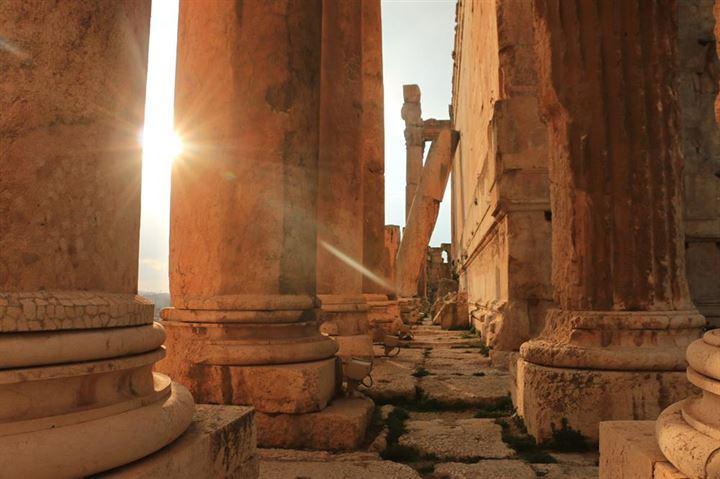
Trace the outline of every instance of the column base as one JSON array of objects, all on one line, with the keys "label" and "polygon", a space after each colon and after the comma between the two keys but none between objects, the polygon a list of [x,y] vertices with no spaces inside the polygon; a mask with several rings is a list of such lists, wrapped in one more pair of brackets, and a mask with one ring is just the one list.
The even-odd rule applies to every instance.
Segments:
[{"label": "column base", "polygon": [[663,456],[658,445],[655,434],[655,421],[609,421],[600,423],[600,470],[599,479],[690,479],[678,470]]},{"label": "column base", "polygon": [[216,405],[198,405],[190,427],[175,441],[168,446],[150,456],[118,468],[95,475],[94,479],[154,479],[159,478],[192,479],[214,478],[243,479],[257,478],[259,473],[258,460],[256,454],[256,435],[253,410],[248,407]]},{"label": "column base", "polygon": [[551,367],[534,364],[519,358],[517,365],[517,401],[518,413],[523,417],[528,431],[540,443],[552,439],[553,431],[562,428],[563,423],[584,436],[591,442],[597,443],[599,434],[598,429],[600,421],[621,420],[644,420],[656,418],[665,407],[697,391],[687,380],[683,371],[613,371]]},{"label": "column base", "polygon": [[327,335],[336,341],[338,345],[338,351],[336,355],[341,358],[357,357],[367,359],[373,359],[372,343],[368,321],[368,315],[369,307],[363,295],[344,296],[330,295],[317,295],[320,302],[319,318],[320,322],[320,332]]},{"label": "column base", "polygon": [[[319,361],[261,366],[245,366],[217,365],[164,360],[157,363],[157,370],[164,372],[189,388],[198,403],[248,405],[255,407],[259,412],[296,414],[319,411],[325,407],[334,396],[336,391],[337,362],[335,357]],[[171,328],[166,326],[169,333]]]},{"label": "column base", "polygon": [[371,335],[374,342],[383,342],[384,335],[390,335],[397,334],[397,326],[393,324],[400,319],[400,314],[398,300],[389,300],[386,295],[378,294],[364,294],[369,306],[368,317],[368,321]]},{"label": "column base", "polygon": [[344,451],[355,450],[362,444],[374,407],[372,400],[362,397],[357,398],[340,398],[336,399],[322,411],[304,414],[274,414],[256,413],[258,446],[268,448],[306,449],[336,451]]},{"label": "column base", "polygon": [[686,421],[685,414],[683,410],[684,406],[689,406],[692,399],[687,399],[667,408],[657,419],[655,432],[660,449],[669,460],[690,477],[704,478],[720,478],[720,438],[706,435],[694,428]]},{"label": "column base", "polygon": [[420,320],[422,303],[422,299],[415,297],[402,297],[398,299],[400,316],[404,324],[415,324]]},{"label": "column base", "polygon": [[338,348],[337,356],[341,358],[357,358],[369,360],[372,360],[374,356],[373,347],[373,340],[369,335],[363,334],[348,336],[335,336],[331,338],[337,342]]},{"label": "column base", "polygon": [[[123,465],[147,456],[169,444],[184,432],[191,422],[194,406],[193,398],[185,388],[173,383],[168,394],[158,401],[119,413],[97,417],[102,411],[91,410],[77,413],[69,420],[62,416],[56,418],[42,418],[43,428],[31,429],[34,424],[14,425],[27,431],[18,433],[0,436],[0,470],[3,477],[26,477],[36,479],[58,479],[83,477]],[[45,424],[52,419],[60,425]],[[87,419],[80,418],[81,414],[87,414]]]}]

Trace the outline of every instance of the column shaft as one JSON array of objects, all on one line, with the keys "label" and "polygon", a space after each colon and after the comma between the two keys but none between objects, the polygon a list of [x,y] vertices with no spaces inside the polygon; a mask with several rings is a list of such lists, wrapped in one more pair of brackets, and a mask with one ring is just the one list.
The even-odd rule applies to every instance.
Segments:
[{"label": "column shaft", "polygon": [[317,263],[318,295],[321,305],[322,331],[332,335],[339,343],[338,356],[372,356],[372,345],[369,337],[367,319],[368,306],[363,293],[364,244],[365,208],[364,198],[367,163],[376,163],[372,133],[363,129],[372,126],[372,103],[366,110],[365,99],[376,81],[367,69],[379,70],[365,54],[377,54],[370,51],[377,39],[373,34],[366,39],[363,32],[365,13],[371,2],[351,0],[324,0],[323,5],[323,32],[320,107],[320,156],[317,211],[318,225]]},{"label": "column shaft", "polygon": [[89,0],[55,3],[38,0],[11,0],[0,3],[0,28],[2,32],[0,91],[0,291],[0,474],[9,477],[62,478],[90,475],[140,459],[173,441],[188,427],[194,410],[191,394],[151,368],[162,357],[163,329],[153,323],[153,305],[137,295],[140,204],[141,151],[138,139],[143,122],[150,12],[150,0],[97,3]]},{"label": "column shaft", "polygon": [[[540,99],[550,130],[550,166],[553,239],[553,281],[558,309],[548,312],[544,333],[521,347],[523,411],[529,431],[542,441],[565,421],[594,440],[601,419],[649,419],[689,388],[679,372],[685,368],[684,349],[699,335],[704,322],[691,303],[684,271],[681,189],[682,156],[679,151],[676,96],[674,92],[676,5],[672,0],[641,1],[571,2],[540,0],[534,3]],[[644,398],[641,404],[634,404],[639,393]],[[600,400],[608,406],[597,409]],[[545,414],[551,403],[553,414]],[[559,376],[555,367],[565,368]]]},{"label": "column shaft", "polygon": [[323,409],[335,392],[335,344],[319,334],[314,309],[316,258],[315,212],[317,203],[321,25],[322,1],[229,2],[222,0],[200,2],[183,0],[180,6],[176,101],[176,128],[186,144],[186,151],[174,164],[172,175],[170,254],[170,285],[173,308],[162,311],[168,333],[168,357],[160,366],[188,385],[198,400],[203,402],[252,405],[265,413],[301,413]]}]

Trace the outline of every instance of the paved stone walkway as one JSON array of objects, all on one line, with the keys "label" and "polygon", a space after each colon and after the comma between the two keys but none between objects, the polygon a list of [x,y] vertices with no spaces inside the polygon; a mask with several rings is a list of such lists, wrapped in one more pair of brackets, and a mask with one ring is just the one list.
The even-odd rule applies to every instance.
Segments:
[{"label": "paved stone walkway", "polygon": [[426,321],[412,328],[416,338],[394,358],[381,357],[381,348],[376,349],[377,357],[373,372],[374,386],[362,391],[375,400],[378,407],[364,451],[344,454],[321,452],[278,450],[260,450],[260,479],[384,479],[388,478],[475,479],[596,479],[598,475],[597,452],[566,451],[577,445],[574,441],[561,442],[556,451],[538,448],[524,432],[521,421],[514,417],[508,389],[509,379],[507,373],[492,368],[485,349],[474,335],[466,331],[444,331]]}]

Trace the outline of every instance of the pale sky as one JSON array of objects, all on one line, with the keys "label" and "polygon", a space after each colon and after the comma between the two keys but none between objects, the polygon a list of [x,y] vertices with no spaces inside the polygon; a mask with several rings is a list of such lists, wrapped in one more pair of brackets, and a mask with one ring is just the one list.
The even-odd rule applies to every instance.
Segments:
[{"label": "pale sky", "polygon": [[[385,200],[386,224],[404,225],[405,149],[403,132],[404,124],[400,116],[403,84],[414,83],[421,87],[423,118],[447,119],[451,97],[452,55],[454,35],[455,0],[382,0],[385,113]],[[143,172],[139,291],[168,292],[168,260],[170,165],[175,138],[172,131],[172,125],[177,28],[177,0],[153,0],[152,11],[146,108]],[[450,242],[450,211],[448,186],[430,245]]]}]

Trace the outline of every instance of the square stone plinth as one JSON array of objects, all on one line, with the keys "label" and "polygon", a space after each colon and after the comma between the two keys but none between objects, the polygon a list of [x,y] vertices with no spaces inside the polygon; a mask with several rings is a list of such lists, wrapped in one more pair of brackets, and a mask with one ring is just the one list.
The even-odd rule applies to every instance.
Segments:
[{"label": "square stone plinth", "polygon": [[609,421],[600,423],[600,479],[688,479],[666,460],[659,448],[655,435],[655,421]]},{"label": "square stone plinth", "polygon": [[592,443],[598,443],[600,421],[655,419],[664,408],[695,393],[695,388],[688,382],[684,371],[610,371],[547,367],[530,363],[521,359],[518,363],[516,399],[518,413],[523,417],[529,433],[539,442],[551,440],[554,430],[560,430],[563,424],[580,433]]},{"label": "square stone plinth", "polygon": [[329,406],[318,412],[302,414],[265,414],[257,411],[256,417],[259,446],[269,448],[304,449],[335,451],[345,451],[357,449],[363,441],[374,407],[372,400],[363,398],[340,398],[333,400]]},{"label": "square stone plinth", "polygon": [[162,478],[185,479],[250,479],[258,477],[258,463],[256,451],[256,436],[253,408],[239,406],[197,405],[193,421],[188,429],[176,440],[164,448],[149,456],[119,468],[92,476],[97,479],[155,479]]}]

